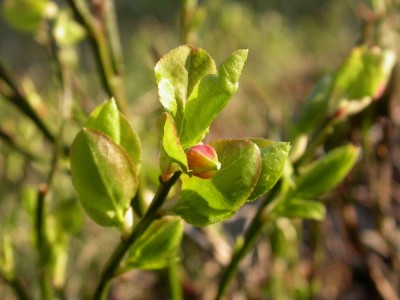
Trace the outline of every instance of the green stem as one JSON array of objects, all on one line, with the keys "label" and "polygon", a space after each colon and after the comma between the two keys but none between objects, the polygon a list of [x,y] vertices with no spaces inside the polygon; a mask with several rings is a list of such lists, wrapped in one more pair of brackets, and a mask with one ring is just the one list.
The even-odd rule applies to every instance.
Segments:
[{"label": "green stem", "polygon": [[[115,99],[119,108],[123,113],[127,113],[127,107],[125,93],[122,79],[118,73],[116,72],[115,63],[121,64],[120,57],[115,57],[115,55],[120,55],[115,45],[112,45],[114,37],[112,38],[108,36],[102,16],[95,16],[90,13],[85,3],[79,0],[67,0],[70,6],[76,15],[78,20],[86,29],[90,38],[99,68],[103,85],[106,91],[111,97],[115,97]],[[113,5],[106,5],[103,9],[113,9]],[[116,29],[116,23],[107,27]],[[109,22],[115,21],[115,19],[109,18]],[[121,67],[118,67],[118,71],[120,71]]]},{"label": "green stem", "polygon": [[181,21],[181,37],[183,44],[195,44],[196,42],[194,39],[193,29],[192,27],[193,19],[196,18],[196,13],[198,9],[198,0],[183,0],[182,2]]},{"label": "green stem", "polygon": [[37,202],[36,213],[36,229],[37,247],[39,258],[38,264],[39,266],[39,279],[41,292],[43,300],[49,300],[53,299],[53,292],[48,270],[47,264],[48,256],[48,245],[46,240],[45,227],[45,196],[47,193],[47,186],[44,185],[39,187]]},{"label": "green stem", "polygon": [[268,195],[263,201],[251,223],[246,231],[243,243],[238,245],[234,252],[230,262],[228,266],[224,271],[222,275],[218,289],[217,295],[215,299],[217,300],[222,298],[230,284],[237,272],[240,262],[247,254],[253,247],[258,237],[263,230],[266,224],[264,217],[264,208],[275,198],[277,194],[280,190],[281,185],[279,181],[274,187]]},{"label": "green stem", "polygon": [[182,288],[180,272],[180,262],[176,261],[177,262],[171,262],[169,266],[168,267],[168,278],[170,290],[170,299],[173,300],[181,300],[183,299]]},{"label": "green stem", "polygon": [[159,209],[163,204],[170,190],[180,177],[181,172],[176,172],[167,182],[161,182],[150,206],[147,212],[141,221],[137,225],[133,231],[126,240],[121,240],[120,244],[117,246],[107,262],[103,270],[93,297],[94,300],[106,299],[106,295],[111,281],[116,274],[116,271],[129,248],[145,231],[157,217],[157,213]]},{"label": "green stem", "polygon": [[112,0],[106,0],[105,5],[106,5],[105,14],[105,22],[107,31],[107,35],[109,38],[109,43],[110,53],[113,65],[113,69],[115,74],[122,75],[124,66],[123,61],[123,57],[121,45],[119,32],[117,26],[117,17],[116,17],[114,1]]},{"label": "green stem", "polygon": [[308,146],[304,154],[295,162],[294,167],[296,169],[308,162],[313,156],[318,148],[319,147],[324,143],[329,135],[332,134],[334,125],[338,122],[338,119],[334,117],[329,117],[331,118],[327,119],[322,127],[315,135],[311,142]]}]

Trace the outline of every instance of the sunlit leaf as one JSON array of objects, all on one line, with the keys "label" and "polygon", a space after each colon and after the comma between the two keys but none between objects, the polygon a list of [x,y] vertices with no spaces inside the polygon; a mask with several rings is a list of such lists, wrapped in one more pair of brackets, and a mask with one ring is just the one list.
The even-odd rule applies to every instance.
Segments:
[{"label": "sunlit leaf", "polygon": [[171,162],[176,163],[181,167],[184,172],[187,172],[188,164],[185,152],[181,145],[177,132],[174,121],[170,114],[166,113],[163,113],[158,121],[158,128],[160,133],[161,139],[161,149],[162,155],[167,156],[164,158]]},{"label": "sunlit leaf", "polygon": [[79,42],[85,38],[86,32],[84,28],[78,23],[73,19],[67,11],[61,11],[58,16],[56,22],[54,29],[53,34],[58,44],[64,46],[68,46],[73,45]]},{"label": "sunlit leaf", "polygon": [[164,56],[155,66],[155,73],[158,86],[160,101],[166,111],[172,115],[176,123],[178,130],[180,127],[186,102],[194,87],[199,80],[207,74],[216,73],[215,63],[206,51],[185,45],[176,48]]},{"label": "sunlit leaf", "polygon": [[105,102],[97,107],[91,114],[86,124],[86,128],[91,128],[99,131],[103,133],[107,136],[114,142],[122,147],[128,154],[137,169],[140,170],[141,160],[141,145],[140,140],[136,133],[135,133],[127,120],[119,111],[116,103],[114,99],[110,99],[112,100]]},{"label": "sunlit leaf", "polygon": [[185,148],[192,146],[200,142],[203,138],[212,122],[214,121],[218,114],[226,105],[238,88],[238,81],[248,54],[248,50],[239,50],[232,53],[218,69],[218,75],[212,74],[205,76],[197,83],[189,97],[184,112],[184,118],[180,132],[181,145]]},{"label": "sunlit leaf", "polygon": [[320,202],[311,200],[298,198],[288,199],[287,201],[283,201],[278,205],[274,208],[271,214],[276,217],[299,218],[304,219],[321,220],[325,219],[326,211],[324,204]]},{"label": "sunlit leaf", "polygon": [[256,144],[250,141],[244,140],[224,140],[211,143],[217,152],[221,167],[220,171],[211,179],[203,179],[196,177],[182,176],[182,188],[181,197],[174,211],[185,219],[189,223],[198,226],[204,226],[213,223],[225,220],[235,213],[238,208],[246,202],[254,187],[259,177],[261,169],[261,156],[260,151]]},{"label": "sunlit leaf", "polygon": [[138,186],[138,180],[136,168],[126,153],[122,148],[101,132],[88,128],[84,128],[77,136],[74,141],[71,148],[71,163],[72,181],[81,202],[85,210],[96,223],[105,226],[120,226],[124,221],[125,213],[129,207],[131,200],[135,194]]},{"label": "sunlit leaf", "polygon": [[30,33],[35,31],[38,27],[45,15],[46,9],[49,2],[48,0],[4,0],[1,6],[1,11],[4,18],[9,25],[15,29],[24,32]]},{"label": "sunlit leaf", "polygon": [[339,147],[331,151],[325,156],[314,162],[305,169],[303,171],[296,180],[297,188],[295,192],[295,195],[302,198],[315,198],[329,191],[335,187],[345,178],[356,162],[360,152],[360,148],[350,145]]},{"label": "sunlit leaf", "polygon": [[335,75],[333,93],[333,100],[330,104],[330,109],[333,114],[339,109],[345,111],[340,113],[348,115],[357,113],[370,104],[372,100],[380,97],[385,89],[390,75],[393,69],[395,62],[395,55],[393,51],[374,47],[361,46],[353,49],[352,53],[338,70]]},{"label": "sunlit leaf", "polygon": [[289,143],[281,142],[274,142],[269,140],[257,139],[251,139],[251,141],[255,142],[261,151],[261,156],[262,162],[261,173],[256,185],[252,193],[249,198],[249,200],[254,200],[258,197],[265,194],[273,187],[281,176],[289,153],[290,145]]},{"label": "sunlit leaf", "polygon": [[339,69],[335,75],[335,95],[339,94],[341,98],[354,99],[361,99],[366,96],[370,96],[373,97],[377,92],[381,84],[385,84],[389,76],[395,61],[394,53],[388,50],[384,50],[377,47],[369,48],[365,46],[353,48],[352,53]]}]

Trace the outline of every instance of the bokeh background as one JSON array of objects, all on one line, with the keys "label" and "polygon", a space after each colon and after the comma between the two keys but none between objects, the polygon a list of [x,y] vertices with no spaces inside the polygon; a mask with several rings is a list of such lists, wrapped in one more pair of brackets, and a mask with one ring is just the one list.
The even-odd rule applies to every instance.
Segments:
[{"label": "bokeh background", "polygon": [[[186,36],[183,29],[182,0],[117,0],[116,7],[124,60],[124,82],[129,104],[129,119],[141,137],[147,172],[145,180],[150,188],[157,182],[158,137],[155,123],[162,109],[158,101],[153,67],[161,56],[182,43],[188,42],[209,52],[219,65],[232,50],[249,48],[249,56],[242,75],[238,92],[212,126],[207,139],[260,136],[277,140],[288,140],[291,124],[310,90],[321,76],[336,69],[361,38],[366,2],[354,0],[253,0],[243,1],[226,0],[198,1],[198,23]],[[366,145],[367,152],[347,181],[325,199],[328,209],[328,219],[320,223],[305,222],[300,233],[287,219],[277,224],[274,236],[267,233],[261,238],[255,250],[243,263],[228,299],[397,299],[400,294],[400,234],[398,227],[400,218],[399,159],[399,101],[394,77],[390,92],[384,100],[369,110],[366,122],[363,114],[342,127],[330,142],[335,145],[335,138],[344,137],[356,143]],[[39,161],[33,163],[0,138],[0,226],[11,234],[15,246],[16,266],[28,283],[36,281],[35,256],[32,252],[32,220],[29,214],[29,205],[34,193],[34,188],[44,180],[47,166]],[[224,225],[205,229],[186,228],[182,252],[185,294],[188,299],[209,299],[215,291],[219,271],[226,263],[236,236],[242,232],[255,210],[254,204],[242,208],[236,217]],[[36,41],[41,37],[16,32],[0,18],[0,60],[26,90],[39,94],[46,103],[32,100],[48,124],[57,124],[58,96],[59,85],[55,77],[55,69],[45,48]],[[67,278],[68,292],[73,300],[92,290],[103,263],[119,239],[116,231],[101,228],[85,218],[82,227],[71,240],[70,256]],[[112,291],[113,299],[168,299],[165,272],[149,272],[133,271],[118,279]],[[23,148],[41,156],[47,162],[52,155],[36,129],[15,108],[0,98],[0,125]],[[76,59],[80,68],[75,78],[84,92],[81,101],[87,113],[95,106],[108,98],[101,86],[89,43],[81,42]],[[68,174],[60,173],[55,178],[58,189],[50,194],[52,198],[76,199]],[[79,127],[79,122],[71,122],[66,134],[66,143],[71,142]],[[15,299],[11,290],[0,281],[0,299]],[[75,119],[85,119],[83,114]]]}]

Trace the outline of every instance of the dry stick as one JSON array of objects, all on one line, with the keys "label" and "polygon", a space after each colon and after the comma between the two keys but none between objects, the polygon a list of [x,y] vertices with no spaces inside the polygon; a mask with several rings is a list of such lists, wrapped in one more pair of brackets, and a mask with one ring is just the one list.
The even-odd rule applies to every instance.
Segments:
[{"label": "dry stick", "polygon": [[137,225],[129,237],[125,240],[121,240],[120,244],[115,249],[108,260],[102,273],[93,297],[96,300],[105,299],[108,288],[111,281],[116,274],[116,272],[124,256],[131,246],[145,231],[157,217],[157,213],[159,209],[163,204],[171,188],[178,180],[181,174],[181,171],[175,173],[168,181],[164,182],[160,180],[160,184],[151,204],[147,212],[141,221]]},{"label": "dry stick", "polygon": [[[86,4],[79,0],[67,0],[78,20],[86,29],[89,35],[90,39],[100,71],[101,80],[106,91],[110,96],[115,97],[118,107],[123,113],[127,113],[127,107],[125,93],[122,80],[119,74],[115,71],[114,66],[116,61],[120,62],[120,58],[115,57],[118,53],[112,45],[115,41],[116,37],[110,38],[107,34],[105,27],[104,20],[98,18],[91,14],[87,7],[85,7]],[[105,8],[110,10],[113,9],[113,5],[107,5]],[[109,18],[109,22],[116,21],[111,18]],[[113,28],[116,28],[115,23]],[[119,68],[118,71],[122,71]]]},{"label": "dry stick", "polygon": [[42,119],[32,107],[26,97],[19,89],[10,76],[6,71],[4,67],[0,61],[0,83],[6,83],[4,84],[0,84],[0,94],[13,105],[20,109],[20,111],[24,114],[35,123],[35,125],[39,128],[46,138],[46,139],[52,143],[54,143],[55,139],[54,136],[43,121]]}]

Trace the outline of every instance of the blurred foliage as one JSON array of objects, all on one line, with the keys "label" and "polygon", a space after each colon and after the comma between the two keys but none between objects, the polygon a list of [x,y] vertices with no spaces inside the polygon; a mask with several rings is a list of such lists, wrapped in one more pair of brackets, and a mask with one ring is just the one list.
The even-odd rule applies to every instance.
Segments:
[{"label": "blurred foliage", "polygon": [[[250,49],[246,67],[243,72],[241,86],[235,98],[221,114],[211,128],[208,140],[225,137],[264,136],[280,139],[292,116],[296,115],[302,101],[320,76],[336,67],[359,39],[361,26],[357,10],[362,1],[278,0],[269,1],[257,0],[246,1],[214,0],[198,2],[205,13],[204,22],[189,38],[189,42],[212,53],[218,64],[235,49],[244,48]],[[157,98],[154,65],[161,55],[182,44],[181,5],[179,1],[164,0],[136,1],[116,1],[118,19],[125,61],[125,85],[131,116],[130,121],[143,142],[143,164],[155,170],[144,179],[150,186],[156,182],[158,153],[156,120],[161,111]],[[12,226],[15,268],[21,274],[35,274],[35,258],[27,254],[35,240],[31,233],[34,222],[32,215],[32,200],[37,192],[33,187],[46,180],[52,158],[46,143],[31,122],[5,101],[0,101],[1,132],[6,138],[0,140],[0,225]],[[48,60],[48,50],[41,46],[44,28],[39,28],[32,41],[28,33],[16,33],[0,18],[0,59],[19,81],[31,104],[54,130],[61,122],[57,113],[60,100],[58,94],[60,87],[56,77],[55,66]],[[274,254],[269,280],[263,287],[266,294],[275,299],[307,299],[320,289],[318,279],[310,285],[304,283],[308,266],[298,264],[298,241],[304,238],[292,223],[283,217],[272,225],[271,236],[274,247],[267,250]],[[96,224],[85,222],[85,229],[71,238],[71,259],[76,265],[68,270],[71,296],[84,294],[82,283],[71,275],[79,273],[88,278],[98,273],[111,249],[101,247],[103,251],[98,251],[99,246],[117,242],[117,237],[103,234]],[[79,98],[86,112],[107,98],[96,75],[96,65],[90,54],[89,45],[86,41],[79,44],[79,55],[73,51],[66,53],[75,63],[76,72],[74,82],[78,90],[85,91]],[[58,202],[49,210],[57,214],[75,197],[68,173],[59,171],[52,184],[58,188],[47,196]],[[212,277],[212,265],[203,262],[202,257],[194,255],[190,240],[183,251],[193,253],[184,259],[194,283],[200,282],[201,273]],[[81,123],[86,117],[73,108],[73,120],[66,129],[64,141],[69,146]],[[0,290],[0,299],[11,299],[11,292]],[[54,226],[70,226],[81,221],[78,217],[74,222]],[[292,282],[290,289],[281,284],[288,280]],[[87,269],[79,267],[77,262],[92,266]],[[34,286],[35,276],[30,276],[34,282],[28,284]],[[68,161],[59,161],[64,167]],[[93,289],[89,282],[85,288]],[[14,145],[20,147],[16,152]],[[188,288],[198,289],[195,285]]]}]

